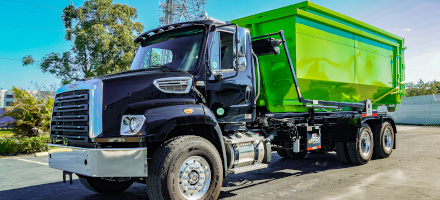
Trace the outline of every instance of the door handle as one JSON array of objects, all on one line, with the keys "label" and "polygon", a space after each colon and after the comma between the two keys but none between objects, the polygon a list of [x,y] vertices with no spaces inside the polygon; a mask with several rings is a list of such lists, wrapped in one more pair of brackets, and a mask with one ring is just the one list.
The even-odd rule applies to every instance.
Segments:
[{"label": "door handle", "polygon": [[245,96],[245,100],[246,102],[250,102],[251,100],[252,95],[251,90],[252,89],[248,86],[246,87]]}]

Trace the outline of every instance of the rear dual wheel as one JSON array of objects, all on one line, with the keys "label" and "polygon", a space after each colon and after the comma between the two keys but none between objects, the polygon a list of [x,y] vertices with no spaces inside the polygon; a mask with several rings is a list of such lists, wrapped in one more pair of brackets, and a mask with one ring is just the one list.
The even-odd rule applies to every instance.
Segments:
[{"label": "rear dual wheel", "polygon": [[373,154],[373,150],[374,144],[373,134],[368,124],[364,124],[362,128],[359,130],[357,140],[356,142],[335,142],[336,149],[336,153],[339,160],[343,163],[349,164],[352,163],[357,165],[361,165],[366,164],[371,160]]},{"label": "rear dual wheel", "polygon": [[372,132],[370,128],[367,124],[364,124],[362,128],[360,129],[357,141],[355,142],[347,142],[347,146],[348,154],[350,159],[353,164],[361,165],[366,164],[371,160],[373,153],[373,149],[374,145],[373,136]]},{"label": "rear dual wheel", "polygon": [[394,131],[392,126],[389,122],[385,122],[381,125],[379,125],[375,126],[374,133],[374,153],[375,157],[380,158],[386,158],[390,156],[394,147],[394,142],[395,136]]}]

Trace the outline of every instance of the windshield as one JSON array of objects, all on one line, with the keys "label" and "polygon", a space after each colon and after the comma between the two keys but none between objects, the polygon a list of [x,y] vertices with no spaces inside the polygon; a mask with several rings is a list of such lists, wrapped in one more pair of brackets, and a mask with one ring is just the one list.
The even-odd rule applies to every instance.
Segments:
[{"label": "windshield", "polygon": [[203,30],[199,29],[188,30],[174,31],[169,33],[165,33],[157,37],[153,37],[144,41],[139,48],[131,66],[130,70],[147,69],[164,69],[176,71],[193,71],[195,67],[198,58],[203,36]]}]

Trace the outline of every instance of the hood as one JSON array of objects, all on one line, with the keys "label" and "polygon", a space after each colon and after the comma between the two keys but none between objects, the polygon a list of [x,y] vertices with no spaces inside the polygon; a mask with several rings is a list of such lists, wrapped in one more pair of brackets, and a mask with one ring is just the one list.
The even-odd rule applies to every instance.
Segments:
[{"label": "hood", "polygon": [[196,98],[191,92],[178,94],[172,93],[167,93],[160,90],[155,86],[153,82],[158,79],[165,78],[189,77],[193,78],[191,74],[184,72],[171,72],[155,71],[137,70],[135,71],[129,71],[111,75],[100,77],[103,83],[103,100],[102,104],[103,108],[103,137],[111,137],[119,135],[120,124],[122,119],[122,115],[127,114],[141,114],[145,111],[128,111],[127,106],[131,104],[151,100],[162,99],[185,98]]}]

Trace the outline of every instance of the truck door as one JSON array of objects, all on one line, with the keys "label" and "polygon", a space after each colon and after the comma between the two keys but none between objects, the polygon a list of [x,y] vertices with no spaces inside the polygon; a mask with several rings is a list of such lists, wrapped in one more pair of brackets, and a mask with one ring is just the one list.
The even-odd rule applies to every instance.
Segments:
[{"label": "truck door", "polygon": [[[253,79],[254,75],[253,71],[252,62],[250,55],[250,49],[246,47],[246,42],[249,42],[249,35],[245,28],[239,28],[237,35],[240,39],[237,52],[234,37],[235,28],[232,26],[227,26],[223,28],[218,28],[212,33],[209,48],[209,61],[207,73],[206,89],[207,95],[207,104],[216,117],[219,122],[241,122],[252,121],[254,117],[254,86]],[[236,59],[235,52],[239,55],[239,64],[236,68],[234,65]]]}]

